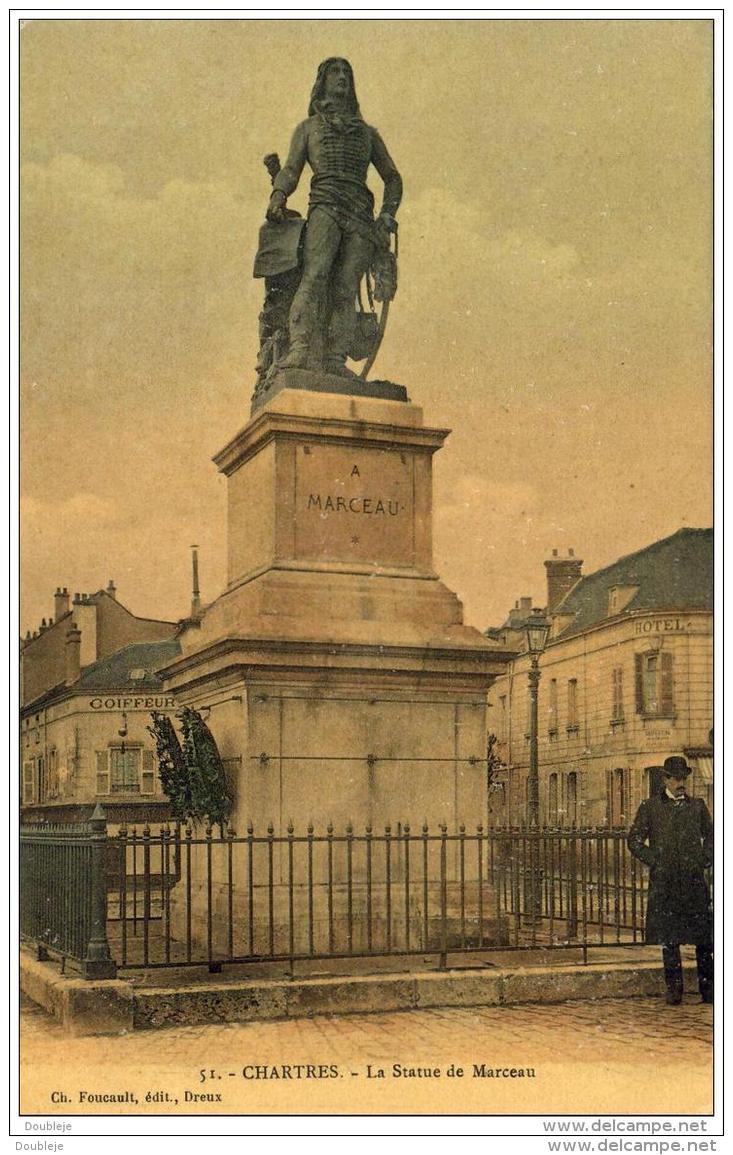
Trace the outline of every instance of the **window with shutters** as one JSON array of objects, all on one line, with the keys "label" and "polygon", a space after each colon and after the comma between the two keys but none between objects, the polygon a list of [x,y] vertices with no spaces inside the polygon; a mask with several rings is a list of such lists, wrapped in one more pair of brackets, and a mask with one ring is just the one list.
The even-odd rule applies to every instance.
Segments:
[{"label": "window with shutters", "polygon": [[624,718],[623,683],[623,668],[619,666],[612,669],[612,696],[611,719],[611,725],[618,725],[623,722]]},{"label": "window with shutters", "polygon": [[155,793],[156,787],[156,760],[154,750],[142,750],[141,794],[151,794]]},{"label": "window with shutters", "polygon": [[576,826],[577,822],[578,779],[577,772],[571,772],[567,774],[566,783],[566,808],[567,820],[570,826]]},{"label": "window with shutters", "polygon": [[635,655],[636,693],[636,713],[646,716],[674,717],[674,686],[673,653],[663,651],[651,651]]},{"label": "window with shutters", "polygon": [[109,751],[110,775],[110,783],[111,793],[140,793],[140,774],[141,750],[133,748],[112,747]]},{"label": "window with shutters", "polygon": [[556,677],[549,680],[548,722],[548,736],[552,738],[556,737],[558,730],[558,690]]},{"label": "window with shutters", "polygon": [[31,804],[36,802],[34,784],[35,786],[35,764],[33,759],[29,759],[23,763],[22,800],[24,804]]},{"label": "window with shutters", "polygon": [[46,779],[46,793],[48,798],[57,798],[59,795],[59,767],[58,750],[54,747],[49,751],[48,758],[48,765]]},{"label": "window with shutters", "polygon": [[624,768],[617,768],[609,772],[608,777],[607,815],[609,824],[613,827],[622,827],[626,825],[628,820],[628,803],[629,781],[628,771]]},{"label": "window with shutters", "polygon": [[567,696],[567,732],[572,733],[577,732],[579,728],[578,721],[578,699],[577,692],[578,686],[577,679],[571,679],[568,681]]},{"label": "window with shutters", "polygon": [[499,698],[498,737],[499,741],[505,741],[507,737],[507,696],[502,694]]},{"label": "window with shutters", "polygon": [[109,750],[96,751],[96,794],[106,795],[110,793],[109,780]]},{"label": "window with shutters", "polygon": [[552,826],[558,826],[558,774],[554,772],[549,775],[548,784],[548,809],[547,813],[548,823]]},{"label": "window with shutters", "polygon": [[645,768],[643,772],[643,797],[652,797],[657,795],[663,791],[664,787],[663,766],[659,765],[653,765]]},{"label": "window with shutters", "polygon": [[658,713],[659,707],[658,685],[659,655],[648,655],[642,664],[642,707],[644,712]]},{"label": "window with shutters", "polygon": [[153,751],[135,747],[118,745],[97,752],[96,794],[142,794],[149,795],[155,793],[155,756]]}]

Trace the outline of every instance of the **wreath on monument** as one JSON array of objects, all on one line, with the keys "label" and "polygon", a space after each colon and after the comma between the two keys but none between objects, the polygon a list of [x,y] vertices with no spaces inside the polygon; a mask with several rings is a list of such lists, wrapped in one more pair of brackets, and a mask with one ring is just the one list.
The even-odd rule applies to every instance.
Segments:
[{"label": "wreath on monument", "polygon": [[158,762],[158,774],[162,789],[170,801],[172,818],[177,822],[204,821],[210,826],[217,824],[223,829],[233,810],[233,800],[220,754],[215,740],[200,712],[184,706],[175,716],[181,723],[182,742],[170,718],[156,711],[152,712],[152,725],[147,729],[155,739]]},{"label": "wreath on monument", "polygon": [[487,754],[486,758],[487,778],[487,791],[490,795],[497,785],[497,778],[499,771],[506,769],[505,764],[499,756],[496,750],[498,739],[497,735],[493,733],[489,733],[487,737]]}]

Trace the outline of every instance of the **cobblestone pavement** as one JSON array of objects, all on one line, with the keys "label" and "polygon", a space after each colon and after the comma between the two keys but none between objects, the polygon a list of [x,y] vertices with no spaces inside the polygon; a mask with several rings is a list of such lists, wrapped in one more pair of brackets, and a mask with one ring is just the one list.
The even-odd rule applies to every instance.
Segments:
[{"label": "cobblestone pavement", "polygon": [[[705,1113],[712,1109],[712,1010],[691,994],[681,1007],[671,1008],[658,999],[580,1001],[550,1006],[460,1008],[238,1024],[206,1025],[137,1032],[116,1038],[68,1038],[56,1022],[24,999],[21,1018],[21,1110],[35,1113],[191,1114],[310,1113],[552,1113],[556,1112]],[[134,1096],[114,1104],[80,1098],[84,1094]],[[393,1067],[440,1071],[440,1075],[395,1074]],[[464,1068],[464,1077],[447,1075],[451,1064]],[[67,1101],[54,1105],[50,1096],[61,1091]]]}]

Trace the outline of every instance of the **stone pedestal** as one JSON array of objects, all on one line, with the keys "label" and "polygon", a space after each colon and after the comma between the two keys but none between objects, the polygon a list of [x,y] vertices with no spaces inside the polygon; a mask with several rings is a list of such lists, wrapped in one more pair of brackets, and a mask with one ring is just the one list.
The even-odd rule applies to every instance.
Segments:
[{"label": "stone pedestal", "polygon": [[366,382],[359,377],[352,377],[345,380],[343,376],[325,372],[306,369],[291,368],[277,371],[262,388],[258,387],[253,398],[251,410],[253,414],[266,405],[281,391],[287,389],[308,391],[312,393],[348,394],[352,397],[363,398],[374,398],[404,402],[409,400],[406,387],[387,381],[374,380]]},{"label": "stone pedestal", "polygon": [[322,833],[330,820],[338,832],[350,821],[358,833],[369,823],[376,833],[389,823],[466,825],[470,831],[486,819],[486,691],[510,656],[463,622],[461,603],[433,571],[431,531],[431,461],[449,431],[424,426],[421,409],[411,403],[285,388],[278,392],[216,456],[215,462],[228,479],[228,587],[182,638],[182,657],[166,670],[166,689],[197,710],[210,706],[209,723],[235,782],[237,801],[233,824],[241,834],[250,820],[259,834],[272,821],[276,834],[284,834],[290,820],[301,834],[309,821]]}]

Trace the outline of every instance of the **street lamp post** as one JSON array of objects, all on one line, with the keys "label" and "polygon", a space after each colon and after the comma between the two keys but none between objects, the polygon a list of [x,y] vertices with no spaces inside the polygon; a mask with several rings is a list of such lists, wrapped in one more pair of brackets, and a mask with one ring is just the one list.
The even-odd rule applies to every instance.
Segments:
[{"label": "street lamp post", "polygon": [[539,862],[539,768],[538,745],[538,690],[540,678],[539,660],[546,644],[550,626],[539,608],[534,608],[525,626],[525,637],[527,652],[530,657],[530,668],[528,673],[529,687],[529,767],[527,783],[527,815],[530,831],[530,858],[528,873],[529,888],[528,909],[533,927],[541,915],[542,886]]},{"label": "street lamp post", "polygon": [[540,608],[534,608],[525,626],[525,638],[527,651],[530,657],[530,668],[528,674],[529,688],[529,768],[527,784],[527,815],[529,826],[535,828],[539,826],[539,787],[538,742],[538,690],[541,673],[539,667],[539,659],[545,647],[550,627]]},{"label": "street lamp post", "polygon": [[527,817],[530,828],[535,828],[539,826],[539,776],[538,753],[538,689],[541,676],[538,657],[533,654],[528,675],[529,685],[529,766],[527,784]]}]

